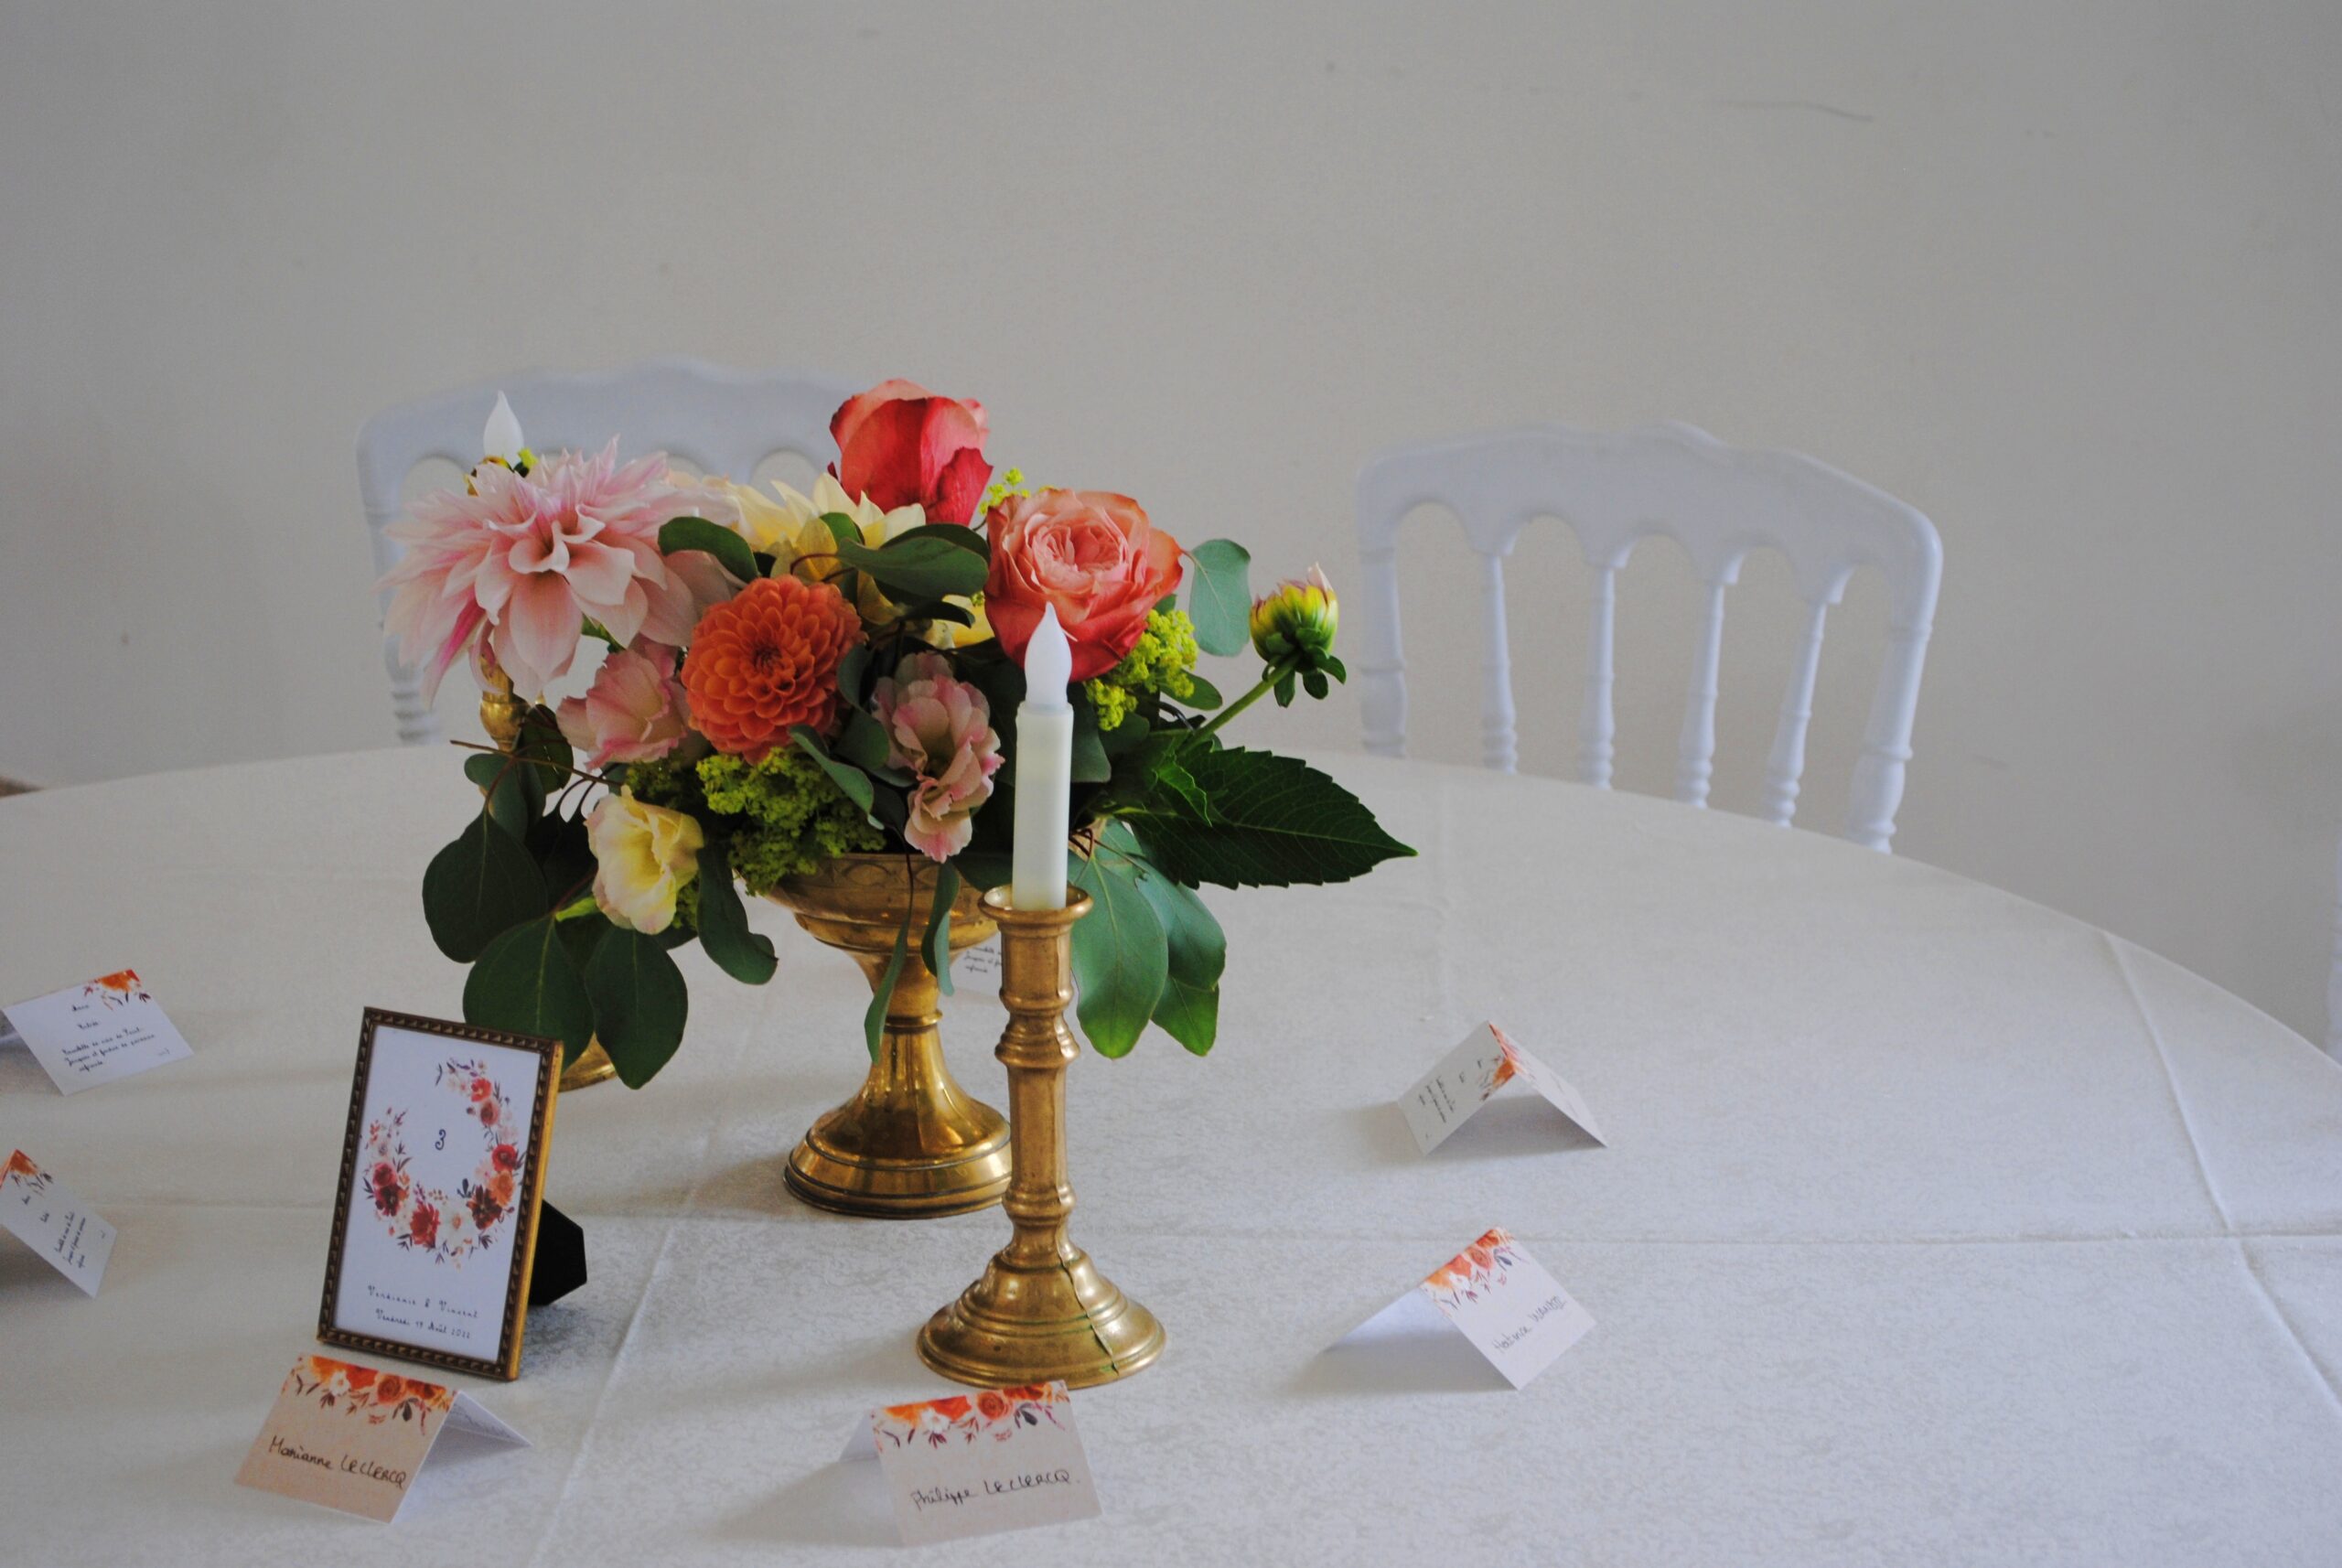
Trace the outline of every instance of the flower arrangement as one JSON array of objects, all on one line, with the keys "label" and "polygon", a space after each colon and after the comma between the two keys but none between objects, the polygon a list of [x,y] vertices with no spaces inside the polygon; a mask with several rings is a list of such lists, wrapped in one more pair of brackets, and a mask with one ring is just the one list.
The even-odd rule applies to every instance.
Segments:
[{"label": "flower arrangement", "polygon": [[[1122,494],[1027,486],[1015,468],[994,478],[983,407],[893,380],[845,402],[831,422],[839,456],[808,493],[686,477],[657,455],[620,465],[615,448],[538,458],[500,398],[467,492],[426,496],[393,531],[408,553],[389,576],[389,627],[432,691],[460,659],[489,691],[515,697],[510,737],[466,761],[482,808],[424,872],[424,914],[441,950],[472,966],[463,1002],[469,1021],[561,1038],[572,1056],[597,1036],[626,1082],[638,1088],[670,1060],[684,1032],[688,997],[671,950],[693,939],[734,979],[763,984],[778,966],[771,941],[749,929],[738,888],[761,895],[840,854],[897,853],[938,865],[932,909],[905,926],[865,1021],[874,1053],[891,986],[915,942],[949,992],[950,911],[963,883],[987,888],[1007,880],[1022,654],[1052,607],[1072,650],[1075,721],[1070,877],[1098,906],[1073,931],[1079,1022],[1094,1048],[1119,1057],[1154,1023],[1198,1055],[1213,1045],[1226,941],[1197,888],[1336,883],[1413,851],[1391,838],[1357,798],[1301,761],[1224,742],[1223,727],[1262,696],[1322,698],[1346,673],[1334,650],[1339,607],[1322,572],[1251,598],[1248,552],[1225,538],[1186,547]],[[1236,655],[1249,646],[1263,662],[1253,688],[1228,702],[1196,668],[1201,654]],[[549,687],[591,669],[585,693],[553,702]]]}]

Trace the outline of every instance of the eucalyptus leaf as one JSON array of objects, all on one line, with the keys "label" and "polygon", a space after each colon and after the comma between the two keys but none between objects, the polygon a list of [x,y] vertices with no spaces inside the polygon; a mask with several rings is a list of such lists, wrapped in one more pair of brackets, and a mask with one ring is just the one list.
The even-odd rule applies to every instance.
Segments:
[{"label": "eucalyptus leaf", "polygon": [[910,920],[907,913],[905,923],[898,930],[888,962],[876,983],[865,1016],[865,1041],[872,1061],[877,1059],[888,1007],[908,956]]},{"label": "eucalyptus leaf", "polygon": [[712,555],[730,575],[743,582],[754,581],[758,575],[754,552],[742,536],[714,521],[692,515],[669,520],[660,530],[659,542],[662,556],[697,550]]},{"label": "eucalyptus leaf", "polygon": [[936,887],[921,946],[922,956],[937,980],[941,993],[948,996],[955,993],[951,971],[951,908],[961,887],[962,876],[954,866],[947,862],[937,867]]},{"label": "eucalyptus leaf", "polygon": [[891,549],[908,541],[931,539],[989,560],[990,545],[987,536],[979,529],[965,524],[947,523],[927,523],[891,536],[886,540],[885,548]]},{"label": "eucalyptus leaf", "polygon": [[498,935],[547,912],[550,899],[539,864],[520,840],[499,824],[485,805],[454,842],[442,848],[426,867],[422,886],[424,917],[435,942],[448,958],[463,963],[479,958]]},{"label": "eucalyptus leaf", "polygon": [[851,714],[833,747],[836,757],[864,771],[898,787],[908,787],[911,777],[892,764],[892,747],[885,729],[871,714],[857,707]]},{"label": "eucalyptus leaf", "polygon": [[791,725],[790,736],[800,750],[815,761],[866,814],[873,810],[874,792],[870,778],[859,768],[831,755],[818,735],[810,726],[801,725]]},{"label": "eucalyptus leaf", "polygon": [[566,1061],[584,1050],[594,1035],[594,1009],[579,969],[548,914],[507,930],[488,945],[467,979],[463,994],[464,1015],[467,1023],[561,1040]]},{"label": "eucalyptus leaf", "polygon": [[727,847],[721,839],[709,839],[699,856],[698,928],[701,943],[712,961],[736,979],[748,984],[764,984],[777,969],[777,956],[770,940],[750,929],[729,866]]},{"label": "eucalyptus leaf", "polygon": [[1241,652],[1250,641],[1251,591],[1249,585],[1249,552],[1230,540],[1208,540],[1189,553],[1196,568],[1189,596],[1189,614],[1194,623],[1198,645],[1207,652],[1226,657]]},{"label": "eucalyptus leaf", "polygon": [[671,1059],[681,1044],[687,1018],[688,994],[682,973],[656,938],[613,926],[602,936],[584,971],[585,984],[593,1007],[594,1031],[617,1069],[618,1075],[629,1088],[640,1089]]},{"label": "eucalyptus leaf", "polygon": [[1151,1019],[1167,980],[1168,949],[1162,923],[1138,885],[1135,865],[1123,856],[1074,857],[1069,860],[1068,879],[1092,897],[1092,909],[1073,926],[1071,962],[1078,991],[1077,1015],[1084,1035],[1101,1054],[1114,1058],[1128,1054]]},{"label": "eucalyptus leaf", "polygon": [[465,776],[483,791],[488,813],[516,840],[526,842],[534,820],[543,812],[545,796],[543,769],[506,753],[473,753],[464,763]]},{"label": "eucalyptus leaf", "polygon": [[867,574],[891,598],[938,599],[982,592],[989,568],[984,556],[917,530],[874,550],[861,543],[840,541],[836,547],[840,559]]}]

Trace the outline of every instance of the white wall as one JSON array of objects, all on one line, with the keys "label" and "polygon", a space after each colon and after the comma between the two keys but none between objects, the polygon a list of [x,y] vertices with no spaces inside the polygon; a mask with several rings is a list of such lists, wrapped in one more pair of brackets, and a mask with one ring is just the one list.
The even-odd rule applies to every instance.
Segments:
[{"label": "white wall", "polygon": [[[621,6],[49,5],[10,0],[0,26],[0,771],[54,784],[209,761],[368,746],[391,736],[349,456],[356,425],[377,406],[521,365],[605,366],[659,351],[919,379],[991,404],[997,455],[1048,479],[1130,489],[1180,536],[1241,533],[1280,572],[1317,558],[1353,581],[1348,495],[1357,464],[1381,443],[1546,417],[1605,426],[1681,416],[1735,441],[1806,449],[1914,501],[1939,521],[1949,564],[1899,847],[2092,918],[2197,967],[2305,1030],[2318,1027],[2342,769],[2337,536],[2342,14],[2327,5],[1516,5],[1458,12],[1336,7]],[[1663,544],[1637,558],[1623,601],[1625,783],[1662,789],[1689,650],[1690,585]],[[1524,693],[1527,766],[1565,771],[1583,619],[1563,537],[1528,540],[1515,578],[1516,662],[1561,671],[1552,693]],[[1748,802],[1794,631],[1781,575],[1758,564],[1734,601],[1721,803]],[[1880,596],[1858,586],[1836,621],[1808,798],[1832,826],[1879,639]],[[1466,614],[1473,579],[1435,523],[1411,535],[1411,617]],[[1416,706],[1421,753],[1474,756],[1469,701]],[[1414,637],[1418,678],[1470,693],[1469,641]],[[1343,700],[1289,723],[1288,737],[1354,746],[1356,707]]]}]

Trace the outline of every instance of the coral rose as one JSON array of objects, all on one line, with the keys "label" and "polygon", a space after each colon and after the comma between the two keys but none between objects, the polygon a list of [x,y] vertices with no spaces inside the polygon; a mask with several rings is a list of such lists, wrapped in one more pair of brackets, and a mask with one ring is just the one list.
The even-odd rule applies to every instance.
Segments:
[{"label": "coral rose", "polygon": [[983,609],[1005,654],[1019,661],[1046,606],[1054,605],[1071,648],[1073,680],[1093,679],[1113,669],[1143,636],[1150,608],[1179,586],[1183,575],[1179,543],[1170,535],[1151,526],[1143,509],[1128,497],[1110,493],[1046,489],[1028,496],[1012,496],[994,506],[986,521],[993,553]]},{"label": "coral rose", "polygon": [[967,525],[993,472],[981,449],[988,435],[988,419],[980,403],[934,396],[914,382],[897,378],[846,401],[834,414],[830,426],[841,456],[831,470],[849,496],[866,498],[885,511],[919,503],[929,521]]},{"label": "coral rose", "polygon": [[693,725],[721,751],[757,762],[788,739],[790,727],[803,723],[826,736],[842,712],[835,679],[844,651],[863,639],[861,618],[833,586],[783,577],[760,579],[703,618],[686,660],[683,679]]}]

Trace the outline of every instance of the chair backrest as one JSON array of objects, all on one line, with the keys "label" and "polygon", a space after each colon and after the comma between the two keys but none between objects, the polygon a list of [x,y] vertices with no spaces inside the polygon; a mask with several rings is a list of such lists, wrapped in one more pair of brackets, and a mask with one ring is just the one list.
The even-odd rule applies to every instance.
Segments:
[{"label": "chair backrest", "polygon": [[1809,616],[1768,756],[1762,814],[1784,826],[1793,819],[1826,613],[1858,566],[1878,567],[1890,588],[1889,641],[1854,774],[1845,837],[1884,851],[1891,843],[1940,572],[1940,542],[1929,520],[1907,505],[1809,458],[1783,452],[1734,450],[1690,425],[1669,424],[1609,435],[1555,426],[1482,435],[1393,450],[1367,464],[1358,484],[1358,523],[1368,614],[1362,618],[1361,693],[1367,749],[1388,756],[1403,754],[1406,705],[1395,546],[1401,523],[1415,507],[1436,504],[1455,512],[1480,561],[1483,589],[1482,735],[1486,765],[1510,772],[1517,759],[1502,566],[1526,523],[1551,515],[1571,526],[1593,571],[1589,672],[1579,727],[1578,769],[1583,781],[1608,788],[1614,754],[1613,618],[1616,576],[1640,538],[1665,533],[1685,547],[1705,588],[1705,608],[1678,750],[1676,798],[1704,806],[1712,772],[1724,592],[1750,550],[1767,546],[1786,555]]},{"label": "chair backrest", "polygon": [[[479,460],[481,432],[500,391],[508,396],[532,450],[548,455],[565,449],[597,450],[616,435],[626,457],[661,449],[705,471],[746,483],[767,457],[794,452],[820,464],[831,448],[827,424],[837,406],[860,388],[843,381],[788,372],[745,372],[684,359],[663,359],[607,372],[576,374],[531,370],[393,407],[371,418],[360,432],[357,453],[360,489],[377,574],[388,573],[403,552],[384,532],[401,514],[403,484],[418,463],[441,458],[466,471]],[[400,662],[394,639],[385,639],[385,653],[400,739],[416,745],[437,739],[439,726],[421,694],[418,674]]]}]

